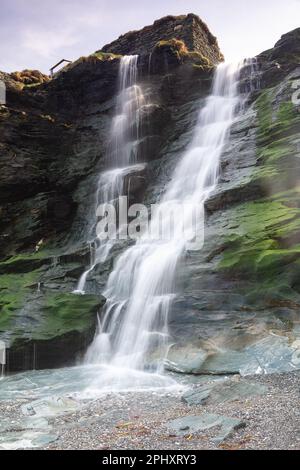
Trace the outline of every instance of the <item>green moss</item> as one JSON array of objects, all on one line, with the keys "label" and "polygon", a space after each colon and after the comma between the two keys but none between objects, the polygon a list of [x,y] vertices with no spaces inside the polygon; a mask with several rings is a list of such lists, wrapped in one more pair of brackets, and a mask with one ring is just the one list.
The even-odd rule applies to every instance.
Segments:
[{"label": "green moss", "polygon": [[102,299],[94,295],[76,295],[69,293],[49,293],[45,295],[42,311],[43,319],[38,327],[34,332],[34,339],[43,339],[46,337],[54,337],[72,331],[82,332],[88,330],[95,321],[95,315],[98,309],[103,303]]},{"label": "green moss", "polygon": [[28,273],[16,274],[8,274],[0,275],[0,331],[6,331],[10,326],[13,320],[14,314],[23,306],[32,286],[37,283],[40,275],[39,271],[32,271]]},{"label": "green moss", "polygon": [[47,262],[47,258],[45,251],[39,251],[35,253],[26,254],[22,254],[16,255],[0,263],[0,274],[11,273],[26,272],[34,270],[41,266],[43,263]]},{"label": "green moss", "polygon": [[[276,105],[276,88],[271,88],[262,92],[256,102],[258,121],[258,144],[262,147],[264,152],[269,151],[269,155],[278,152],[281,146],[286,146],[286,137],[288,137],[296,132],[299,132],[300,118],[296,108],[293,104],[291,100],[282,102]],[[285,152],[289,150],[288,148],[284,148]]]},{"label": "green moss", "polygon": [[300,209],[296,207],[290,207],[283,204],[284,196],[282,193],[281,200],[267,200],[256,202],[246,202],[229,211],[228,215],[234,228],[228,230],[223,257],[219,265],[219,270],[231,270],[237,273],[243,273],[254,276],[280,271],[287,264],[299,258],[299,246],[292,246],[285,249],[281,246],[300,230]]},{"label": "green moss", "polygon": [[209,69],[213,67],[213,65],[210,60],[198,51],[189,51],[185,45],[184,41],[173,38],[169,40],[162,40],[157,43],[155,47],[156,50],[165,49],[170,49],[176,56],[177,54],[178,59],[182,59],[183,61],[192,63],[193,67],[197,70],[205,70]]},{"label": "green moss", "polygon": [[231,279],[242,280],[243,287],[236,289],[248,300],[257,306],[261,302],[262,308],[269,306],[300,306],[300,223],[299,146],[300,115],[291,100],[288,82],[285,89],[282,85],[262,91],[255,104],[257,112],[257,148],[258,164],[254,169],[246,183],[248,185],[255,183],[253,187],[266,196],[253,202],[246,201],[227,211],[227,216],[230,222],[222,241],[224,247],[218,267],[219,272]]},{"label": "green moss", "polygon": [[273,182],[274,178],[278,177],[279,173],[278,169],[270,165],[266,166],[259,166],[254,169],[252,173],[251,178],[252,182],[259,182],[262,186],[266,186],[269,182]]},{"label": "green moss", "polygon": [[95,57],[99,60],[102,61],[112,61],[110,60],[120,59],[122,56],[118,54],[108,53],[106,53],[102,51],[96,51],[95,53],[88,57]]},{"label": "green moss", "polygon": [[100,51],[96,51],[96,52],[88,56],[83,56],[78,59],[75,61],[69,64],[64,67],[58,72],[67,72],[71,70],[84,63],[95,65],[100,63],[101,62],[111,61],[120,59],[123,56],[111,53],[107,53]]},{"label": "green moss", "polygon": [[259,301],[267,303],[271,306],[282,305],[299,304],[300,282],[297,281],[300,277],[300,189],[298,176],[299,172],[297,135],[300,127],[299,114],[291,101],[278,102],[277,89],[273,88],[262,92],[256,102],[258,120],[257,147],[259,165],[252,171],[251,182],[259,185],[268,197],[252,202],[244,202],[228,212],[228,216],[231,221],[231,226],[236,228],[229,229],[226,237],[225,246],[218,269],[230,276],[248,281],[247,288],[244,293],[246,298],[257,305]]},{"label": "green moss", "polygon": [[24,274],[8,274],[0,276],[0,332],[5,332],[10,331],[14,337],[19,335],[19,331],[15,324],[18,314],[25,305],[30,306],[28,312],[29,316],[28,321],[31,326],[28,333],[32,339],[40,339],[51,338],[72,331],[82,332],[87,330],[95,323],[95,314],[99,308],[103,305],[103,298],[92,295],[86,295],[82,296],[69,293],[51,292],[45,292],[35,298],[31,295],[36,291],[36,286],[40,278],[41,272],[38,270]]},{"label": "green moss", "polygon": [[176,51],[180,54],[185,54],[189,51],[188,50],[184,42],[184,41],[173,38],[174,39],[166,40],[161,40],[156,44],[155,48],[158,49],[166,48],[170,48],[174,51]]}]

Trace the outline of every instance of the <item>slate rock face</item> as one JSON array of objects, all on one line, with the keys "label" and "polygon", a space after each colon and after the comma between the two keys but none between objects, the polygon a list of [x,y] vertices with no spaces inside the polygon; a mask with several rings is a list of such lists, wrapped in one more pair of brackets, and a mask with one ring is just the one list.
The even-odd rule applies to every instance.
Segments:
[{"label": "slate rock face", "polygon": [[[29,86],[4,73],[0,77],[7,85],[7,104],[0,108],[0,336],[9,345],[10,371],[31,368],[37,359],[38,367],[51,367],[75,361],[92,339],[96,329],[97,315],[104,301],[100,296],[115,259],[128,246],[125,242],[115,246],[106,262],[96,268],[87,279],[87,300],[74,296],[79,306],[75,313],[68,296],[76,287],[79,277],[90,263],[87,241],[94,228],[94,197],[100,172],[108,165],[105,159],[111,119],[114,114],[120,54],[139,53],[139,81],[151,106],[145,109],[144,137],[139,144],[138,159],[144,166],[127,177],[126,184],[132,202],[155,203],[162,195],[176,164],[189,144],[199,113],[210,91],[214,65],[222,59],[216,40],[195,14],[179,17],[167,17],[140,31],[126,35],[105,48],[105,52],[82,58],[66,67],[49,82]],[[254,373],[262,369],[268,372],[297,367],[299,348],[299,221],[299,106],[292,102],[294,84],[299,77],[299,29],[283,36],[274,48],[259,55],[253,79],[261,86],[248,95],[243,112],[232,127],[229,142],[222,155],[219,183],[206,204],[205,244],[201,251],[188,254],[178,266],[178,296],[169,315],[169,328],[173,344],[168,367],[183,373]],[[242,86],[249,91],[249,66],[242,74]],[[270,357],[272,340],[277,344],[277,355]],[[19,350],[28,358],[21,362]],[[36,347],[40,352],[40,359],[35,356]]]},{"label": "slate rock face", "polygon": [[285,34],[275,44],[274,48],[265,51],[258,55],[257,59],[261,66],[262,74],[261,81],[264,86],[270,86],[285,77],[288,73],[293,71],[300,63],[300,28],[296,28],[296,29]]}]

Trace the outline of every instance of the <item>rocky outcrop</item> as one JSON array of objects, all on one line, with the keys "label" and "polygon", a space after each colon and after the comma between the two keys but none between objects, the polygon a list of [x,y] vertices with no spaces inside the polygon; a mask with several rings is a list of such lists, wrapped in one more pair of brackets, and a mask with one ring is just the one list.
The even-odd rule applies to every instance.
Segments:
[{"label": "rocky outcrop", "polygon": [[138,31],[133,31],[121,36],[115,41],[102,47],[103,52],[109,52],[122,55],[131,54],[145,55],[151,52],[159,41],[164,40],[166,41],[174,39],[183,41],[189,51],[195,51],[200,53],[209,59],[211,63],[215,64],[223,60],[223,56],[219,48],[216,37],[212,35],[206,24],[195,14],[177,16],[167,16],[156,21],[151,26],[147,26]]},{"label": "rocky outcrop", "polygon": [[37,70],[23,70],[23,71],[10,74],[11,78],[16,81],[28,86],[29,85],[33,86],[41,84],[47,82],[49,82],[50,78],[46,75]]},{"label": "rocky outcrop", "polygon": [[[137,144],[137,168],[125,177],[124,184],[131,202],[153,203],[159,198],[178,160],[189,143],[198,114],[211,87],[212,66],[222,59],[215,39],[195,14],[179,17],[167,17],[140,31],[122,37],[99,52],[68,65],[50,81],[33,86],[2,72],[0,78],[6,82],[7,104],[0,108],[0,212],[1,216],[0,255],[0,339],[8,343],[9,370],[51,367],[74,362],[91,340],[96,329],[97,315],[104,301],[99,295],[112,268],[115,257],[127,246],[125,242],[115,246],[105,264],[100,265],[88,276],[86,297],[72,294],[79,277],[90,263],[87,242],[90,233],[95,190],[100,173],[108,163],[104,158],[108,140],[110,122],[114,111],[120,53],[139,53],[139,79],[149,104],[142,109],[142,138]],[[241,87],[250,92],[241,118],[232,126],[230,141],[222,157],[219,184],[207,203],[206,237],[203,250],[188,254],[177,269],[182,290],[170,314],[170,330],[174,343],[167,361],[167,368],[184,373],[253,373],[259,371],[291,370],[296,367],[299,348],[299,199],[298,195],[299,105],[291,100],[300,72],[296,65],[299,52],[299,29],[286,35],[270,50],[257,57],[256,66],[249,71],[249,64],[242,72]],[[255,81],[255,89],[251,88],[250,78]]]},{"label": "rocky outcrop", "polygon": [[270,86],[282,79],[290,72],[294,70],[300,64],[300,27],[283,35],[273,48],[263,52],[257,56],[257,59],[261,69],[261,86]]},{"label": "rocky outcrop", "polygon": [[[0,337],[8,346],[8,367],[10,371],[36,367],[54,367],[77,360],[95,334],[97,313],[103,304],[103,300],[99,294],[111,269],[113,258],[122,247],[116,249],[106,264],[99,267],[90,277],[87,284],[88,296],[71,295],[81,274],[89,264],[89,249],[86,242],[92,229],[94,196],[100,172],[110,162],[104,162],[111,119],[114,113],[120,55],[106,52],[98,52],[88,57],[83,57],[65,67],[49,82],[35,72],[26,71],[9,75],[2,72],[0,77],[6,84],[7,103],[0,108],[0,210],[1,214],[0,257],[0,288],[1,292]],[[190,99],[196,116],[197,109],[194,101],[206,95],[211,81],[210,66],[199,67],[200,55],[189,55],[185,45],[179,41],[179,48],[183,48],[183,54],[178,54],[178,44],[168,43],[168,29],[160,31],[159,40],[166,40],[153,53],[153,67],[149,74],[148,64],[152,43],[147,44],[147,34],[143,42],[148,52],[139,59],[139,75],[149,104],[142,109],[142,137],[136,148],[138,167],[125,176],[124,185],[131,203],[141,202],[147,190],[154,182],[166,144],[173,134],[173,125],[181,133],[178,115],[190,129],[194,122],[188,122],[190,112],[184,109]],[[207,53],[211,41],[211,53],[215,55],[216,47],[211,35],[203,29],[206,39],[203,53]],[[29,83],[30,77],[39,77],[40,83]],[[158,68],[162,57],[164,66]],[[190,22],[190,35],[194,26]]]}]

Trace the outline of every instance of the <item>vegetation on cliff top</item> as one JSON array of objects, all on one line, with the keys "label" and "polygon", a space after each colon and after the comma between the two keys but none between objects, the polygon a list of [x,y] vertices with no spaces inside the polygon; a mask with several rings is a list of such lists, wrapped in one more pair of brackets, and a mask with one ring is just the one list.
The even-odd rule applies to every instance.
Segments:
[{"label": "vegetation on cliff top", "polygon": [[119,59],[123,56],[116,54],[104,52],[100,50],[88,56],[83,56],[78,59],[75,61],[69,64],[64,67],[58,72],[66,72],[71,70],[84,63],[93,65],[97,65],[100,62],[108,62]]},{"label": "vegetation on cliff top", "polygon": [[26,70],[14,72],[10,74],[10,77],[15,81],[27,87],[37,86],[41,84],[46,83],[50,81],[50,77],[44,74],[37,70],[30,70],[26,69]]},{"label": "vegetation on cliff top", "polygon": [[208,69],[213,67],[212,62],[206,57],[199,52],[195,51],[189,51],[185,45],[184,41],[175,38],[168,40],[160,40],[156,45],[154,51],[158,51],[161,52],[166,51],[170,51],[177,56],[178,59],[187,62],[192,62],[194,66],[199,67],[203,69]]}]

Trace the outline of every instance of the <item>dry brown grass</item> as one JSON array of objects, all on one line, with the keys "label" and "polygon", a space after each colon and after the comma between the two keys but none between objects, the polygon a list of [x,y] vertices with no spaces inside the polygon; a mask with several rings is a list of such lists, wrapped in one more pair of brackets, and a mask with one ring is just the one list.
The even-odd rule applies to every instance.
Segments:
[{"label": "dry brown grass", "polygon": [[22,71],[17,71],[10,74],[11,78],[17,82],[21,83],[25,85],[38,85],[49,81],[51,79],[46,75],[37,70],[29,70],[27,69]]}]

